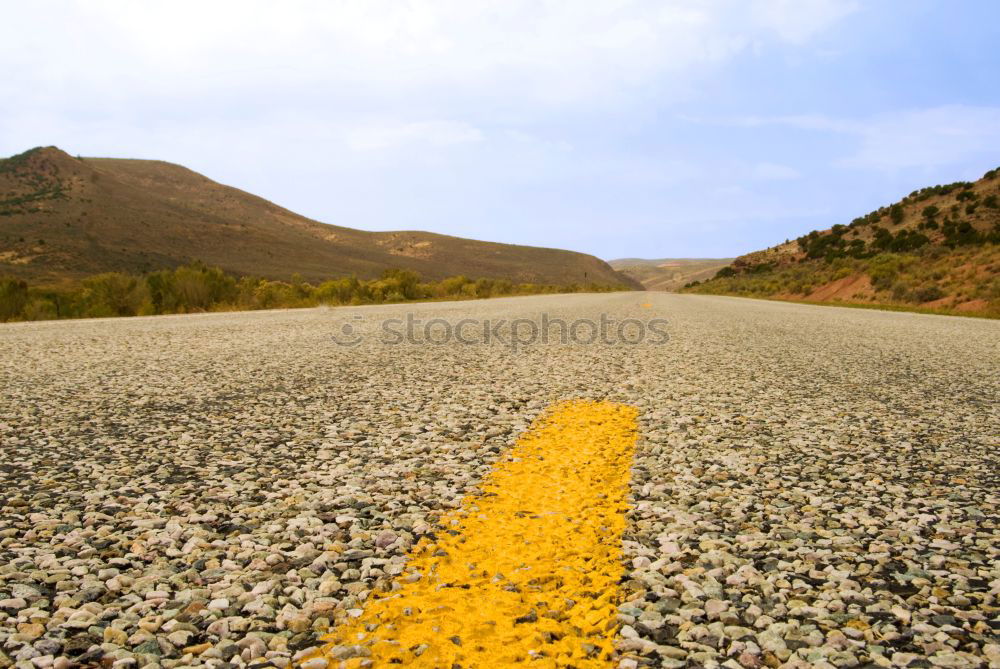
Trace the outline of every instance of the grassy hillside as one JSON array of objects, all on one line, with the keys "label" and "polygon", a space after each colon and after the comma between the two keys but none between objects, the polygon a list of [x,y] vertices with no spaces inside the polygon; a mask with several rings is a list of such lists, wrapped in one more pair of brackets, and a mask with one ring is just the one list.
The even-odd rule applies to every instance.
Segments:
[{"label": "grassy hillside", "polygon": [[646,290],[675,291],[694,281],[701,281],[712,277],[718,270],[732,262],[733,258],[717,259],[694,259],[690,258],[670,259],[649,259],[628,258],[608,261],[615,270],[640,282]]},{"label": "grassy hillside", "polygon": [[351,275],[371,280],[390,268],[410,269],[431,280],[460,275],[525,283],[565,285],[573,283],[619,284],[639,287],[598,258],[569,251],[484,242],[419,231],[371,232],[324,224],[298,215],[261,198],[215,182],[181,166],[158,161],[97,158],[75,158],[54,147],[35,149],[0,161],[0,273],[35,282],[55,282],[109,272],[143,273],[200,261],[233,274],[287,280],[295,273],[310,282]]},{"label": "grassy hillside", "polygon": [[684,289],[691,292],[753,296],[819,302],[836,302],[916,308],[942,312],[1000,316],[1000,168],[988,172],[978,181],[935,186],[918,190],[896,203],[827,230],[811,232],[795,240],[737,258],[710,280],[690,283]]}]

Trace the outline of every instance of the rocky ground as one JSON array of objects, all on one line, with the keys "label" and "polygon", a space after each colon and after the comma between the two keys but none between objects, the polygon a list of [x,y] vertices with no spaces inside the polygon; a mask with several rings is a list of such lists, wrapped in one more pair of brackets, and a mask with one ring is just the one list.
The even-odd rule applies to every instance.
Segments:
[{"label": "rocky ground", "polygon": [[[466,494],[542,408],[559,399],[581,397],[627,402],[640,408],[642,439],[633,472],[618,646],[620,667],[901,666],[1000,667],[1000,410],[1000,322],[707,297],[633,293],[539,297],[458,303],[4,325],[0,333],[0,666],[285,666],[307,653],[333,624],[359,614],[368,593],[402,571],[406,549]],[[598,318],[602,312],[617,318],[667,318],[670,341],[663,344],[508,344],[384,344],[380,320],[412,313],[423,319]],[[358,346],[340,346],[331,339],[362,334]]]}]

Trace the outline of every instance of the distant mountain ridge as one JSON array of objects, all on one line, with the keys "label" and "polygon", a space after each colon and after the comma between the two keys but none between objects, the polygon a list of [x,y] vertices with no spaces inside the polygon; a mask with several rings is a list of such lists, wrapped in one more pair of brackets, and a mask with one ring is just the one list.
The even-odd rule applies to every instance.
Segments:
[{"label": "distant mountain ridge", "polygon": [[701,281],[712,277],[718,270],[732,262],[733,258],[715,259],[691,258],[674,258],[652,259],[626,258],[608,261],[615,270],[640,282],[647,290],[676,291],[692,281]]},{"label": "distant mountain ridge", "polygon": [[411,269],[431,280],[457,275],[545,284],[598,283],[642,287],[594,256],[571,251],[479,241],[420,231],[370,232],[316,222],[244,191],[217,183],[182,166],[160,161],[104,158],[75,158],[55,147],[44,146],[0,161],[0,272],[36,282],[76,279],[106,271],[142,272],[173,267],[197,260],[235,274],[287,279],[296,273],[309,282],[350,275],[369,279],[390,268]]}]

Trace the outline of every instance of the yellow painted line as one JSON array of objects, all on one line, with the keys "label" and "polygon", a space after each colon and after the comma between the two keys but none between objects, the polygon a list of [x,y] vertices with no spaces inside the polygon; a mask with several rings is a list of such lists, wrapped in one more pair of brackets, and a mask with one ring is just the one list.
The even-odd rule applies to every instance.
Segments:
[{"label": "yellow painted line", "polygon": [[[443,519],[437,538],[420,540],[411,551],[408,567],[389,592],[373,597],[360,617],[333,630],[324,652],[333,667],[387,666],[489,668],[528,662],[537,667],[611,667],[620,581],[623,572],[621,543],[629,473],[637,438],[636,409],[608,402],[572,401],[554,406],[526,432],[484,480],[481,494],[466,498],[461,509]],[[361,646],[364,655],[345,660],[344,646]]]}]

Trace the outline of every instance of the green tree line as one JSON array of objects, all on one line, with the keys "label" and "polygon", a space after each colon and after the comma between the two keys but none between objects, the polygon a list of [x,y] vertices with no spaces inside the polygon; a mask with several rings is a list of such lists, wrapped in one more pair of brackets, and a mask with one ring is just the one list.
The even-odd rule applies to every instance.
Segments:
[{"label": "green tree line", "polygon": [[316,284],[306,282],[296,275],[288,282],[228,274],[219,268],[194,263],[185,266],[138,275],[115,272],[99,274],[70,285],[54,286],[35,286],[14,277],[0,277],[0,321],[106,317],[308,307],[323,305],[359,305],[442,299],[467,299],[522,295],[581,292],[608,292],[627,289],[623,286],[591,283],[561,285],[514,283],[508,280],[456,276],[433,282],[422,281],[416,271],[388,269],[378,279],[364,280],[353,277],[333,279]]}]

